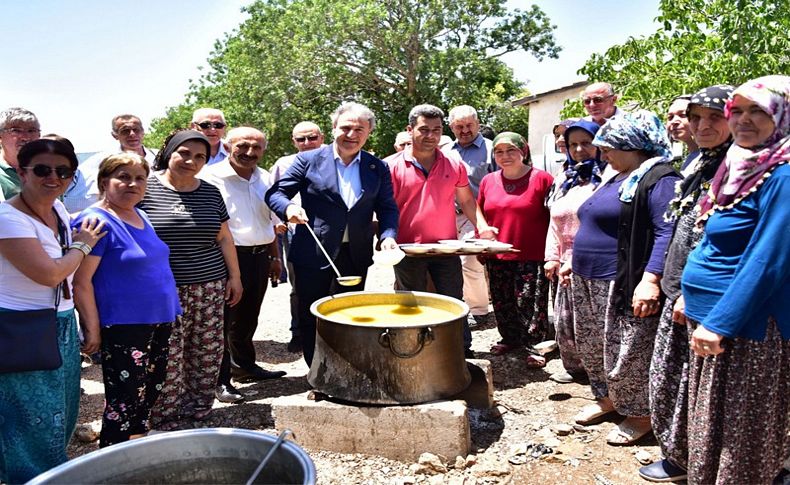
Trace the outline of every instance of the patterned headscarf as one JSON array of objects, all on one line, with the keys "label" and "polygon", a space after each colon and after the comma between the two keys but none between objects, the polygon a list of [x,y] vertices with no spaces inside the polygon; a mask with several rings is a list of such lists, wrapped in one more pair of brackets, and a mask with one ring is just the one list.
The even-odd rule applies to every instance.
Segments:
[{"label": "patterned headscarf", "polygon": [[630,151],[642,150],[652,157],[645,161],[624,180],[619,189],[619,199],[624,202],[630,202],[635,196],[639,181],[655,165],[661,163],[668,163],[672,155],[670,148],[670,143],[665,126],[655,113],[645,110],[639,110],[634,112],[619,114],[609,119],[601,128],[593,141],[594,145],[617,150]]},{"label": "patterned headscarf", "polygon": [[600,129],[593,142],[597,146],[618,150],[629,151],[642,150],[648,153],[653,157],[659,156],[667,158],[671,158],[670,142],[666,134],[666,128],[660,119],[655,113],[645,110],[640,110],[630,113],[621,113],[609,119]]},{"label": "patterned headscarf", "polygon": [[725,108],[725,116],[730,119],[732,100],[738,95],[753,102],[772,118],[775,126],[772,134],[759,147],[747,148],[734,144],[729,148],[726,157],[713,178],[709,192],[700,202],[698,224],[704,222],[714,210],[729,209],[755,191],[778,165],[786,163],[790,160],[790,76],[778,75],[770,75],[749,81],[735,89]]},{"label": "patterned headscarf", "polygon": [[[669,202],[666,219],[671,220],[691,210],[698,199],[703,190],[707,190],[708,183],[714,176],[732,142],[731,136],[720,145],[707,148],[700,147],[700,157],[696,164],[694,172],[684,179],[677,182],[675,189],[675,198]],[[690,116],[692,106],[698,106],[723,112],[726,104],[735,88],[729,85],[715,85],[700,90],[691,97],[686,113]]]},{"label": "patterned headscarf", "polygon": [[502,132],[494,138],[492,145],[494,147],[501,143],[505,143],[510,144],[519,148],[523,152],[527,146],[527,142],[521,135],[514,132]]},{"label": "patterned headscarf", "polygon": [[[606,164],[600,158],[600,150],[597,148],[595,158],[590,159],[578,162],[574,161],[569,150],[567,154],[566,168],[564,173],[566,177],[565,181],[560,185],[560,193],[557,198],[564,196],[573,187],[580,184],[590,182],[595,186],[599,185],[601,181],[601,174]],[[586,131],[593,139],[599,129],[599,124],[586,120],[579,120],[568,127],[564,134],[565,141],[567,147],[569,135],[572,131],[581,130]]]}]

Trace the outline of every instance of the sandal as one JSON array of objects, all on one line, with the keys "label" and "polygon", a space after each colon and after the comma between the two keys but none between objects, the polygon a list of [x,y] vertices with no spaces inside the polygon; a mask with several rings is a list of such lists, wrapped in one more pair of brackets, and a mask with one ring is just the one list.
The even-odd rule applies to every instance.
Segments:
[{"label": "sandal", "polygon": [[496,356],[499,356],[518,350],[520,346],[506,344],[502,343],[497,343],[490,348],[490,353]]},{"label": "sandal", "polygon": [[609,445],[618,446],[628,446],[634,444],[644,437],[652,432],[652,428],[649,420],[644,424],[639,423],[639,420],[629,417],[612,429],[607,436],[606,440]]},{"label": "sandal", "polygon": [[546,360],[543,356],[530,353],[525,359],[526,367],[534,369],[543,368],[546,366]]},{"label": "sandal", "polygon": [[575,423],[585,426],[596,424],[606,419],[610,414],[615,413],[615,409],[604,409],[599,402],[584,407],[578,412],[574,418]]}]

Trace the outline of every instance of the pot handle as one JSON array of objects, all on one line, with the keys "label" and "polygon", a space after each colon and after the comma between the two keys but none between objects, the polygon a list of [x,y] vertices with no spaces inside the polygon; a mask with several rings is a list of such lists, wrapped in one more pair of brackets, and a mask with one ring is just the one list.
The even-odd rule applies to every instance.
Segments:
[{"label": "pot handle", "polygon": [[380,345],[390,350],[396,357],[405,359],[413,357],[419,354],[425,346],[430,344],[435,338],[431,327],[426,327],[420,330],[418,337],[418,346],[414,352],[400,352],[393,347],[391,337],[391,329],[385,329],[380,335],[378,340]]}]

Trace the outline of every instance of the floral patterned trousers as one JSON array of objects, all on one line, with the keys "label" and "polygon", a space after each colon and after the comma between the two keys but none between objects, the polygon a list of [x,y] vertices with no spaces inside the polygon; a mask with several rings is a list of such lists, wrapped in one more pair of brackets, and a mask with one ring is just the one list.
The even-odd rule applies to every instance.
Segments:
[{"label": "floral patterned trousers", "polygon": [[149,430],[150,412],[161,391],[167,366],[168,346],[172,322],[159,324],[128,324],[108,326],[101,329],[102,372],[105,391],[105,406],[100,437],[100,446],[103,447],[129,440],[130,435],[142,434]]},{"label": "floral patterned trousers", "polygon": [[224,348],[223,339],[223,327],[225,279],[203,283],[179,285],[178,291],[183,314],[173,325],[171,336],[169,340],[169,354],[165,381],[160,395],[152,411],[152,420],[153,428],[161,430],[189,429],[193,419],[201,420],[213,406],[215,390]]},{"label": "floral patterned trousers", "polygon": [[491,259],[486,262],[489,273],[489,285],[495,315],[499,332],[502,338],[500,343],[515,346],[530,346],[545,340],[549,332],[548,314],[549,282],[542,271],[543,261],[506,261]]}]

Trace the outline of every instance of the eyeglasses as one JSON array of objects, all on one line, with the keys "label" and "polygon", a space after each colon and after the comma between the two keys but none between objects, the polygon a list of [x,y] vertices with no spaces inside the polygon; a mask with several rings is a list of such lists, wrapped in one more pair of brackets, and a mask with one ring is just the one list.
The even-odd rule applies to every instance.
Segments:
[{"label": "eyeglasses", "polygon": [[219,122],[215,122],[203,121],[205,122],[196,123],[196,125],[202,129],[208,129],[212,128],[217,130],[225,128],[227,126],[225,123]]},{"label": "eyeglasses", "polygon": [[298,143],[305,143],[303,142],[308,141],[312,142],[318,140],[319,136],[320,135],[309,135],[311,136],[294,137],[293,140]]},{"label": "eyeglasses", "polygon": [[15,128],[6,128],[1,131],[9,133],[15,136],[19,136],[23,134],[31,135],[35,135],[40,134],[41,130],[37,128],[30,128],[26,129],[20,128]]},{"label": "eyeglasses", "polygon": [[597,96],[582,98],[582,101],[584,105],[596,104],[600,104],[602,103],[606,100],[614,96],[612,95],[609,95],[605,96]]},{"label": "eyeglasses", "polygon": [[44,178],[48,177],[54,170],[56,176],[60,179],[67,179],[73,177],[75,172],[71,167],[65,166],[60,166],[53,168],[47,165],[39,164],[32,167],[23,167],[27,170],[31,170],[37,177]]},{"label": "eyeglasses", "polygon": [[143,134],[144,130],[140,127],[141,128],[124,128],[118,131],[118,135],[119,134],[123,136],[128,136],[132,134],[132,133],[136,133],[139,135]]}]

